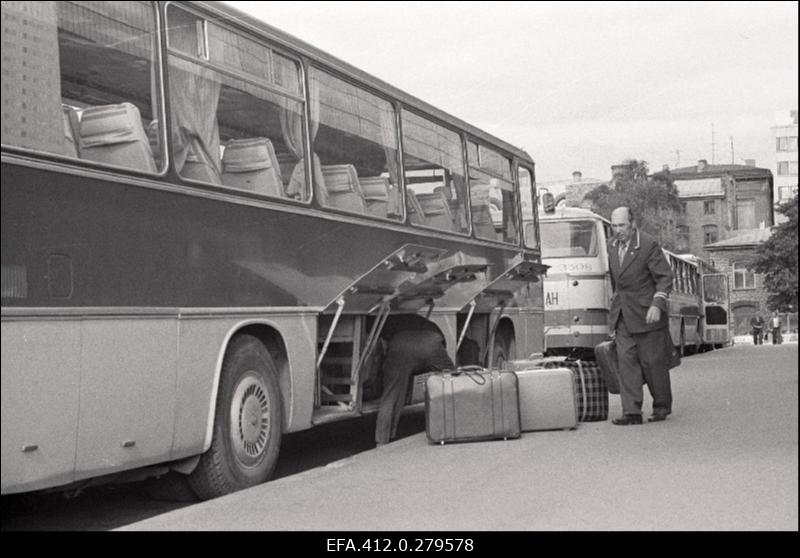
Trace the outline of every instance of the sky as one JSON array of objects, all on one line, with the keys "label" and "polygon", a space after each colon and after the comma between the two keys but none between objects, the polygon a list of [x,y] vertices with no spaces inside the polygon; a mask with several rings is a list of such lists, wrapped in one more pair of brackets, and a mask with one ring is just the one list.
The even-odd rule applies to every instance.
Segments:
[{"label": "sky", "polygon": [[536,182],[569,180],[577,170],[586,178],[609,179],[611,165],[632,158],[646,161],[652,171],[694,165],[700,158],[718,164],[742,163],[754,158],[758,167],[774,168],[776,112],[798,108],[798,2],[261,2],[249,1],[228,3],[528,152],[536,163]]}]

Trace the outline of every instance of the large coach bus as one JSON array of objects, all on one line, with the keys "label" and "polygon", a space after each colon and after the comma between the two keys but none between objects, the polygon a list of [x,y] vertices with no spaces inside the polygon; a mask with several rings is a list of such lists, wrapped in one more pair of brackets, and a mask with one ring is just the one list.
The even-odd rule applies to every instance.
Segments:
[{"label": "large coach bus", "polygon": [[[546,355],[568,355],[592,359],[594,346],[609,337],[608,310],[612,290],[606,244],[612,235],[610,221],[586,209],[550,204],[542,204],[540,223],[543,264],[550,266],[544,283]],[[673,343],[684,355],[708,348],[722,346],[729,343],[727,278],[702,260],[692,255],[679,255],[663,250],[673,272],[673,290],[668,299],[669,327]],[[548,199],[548,194],[543,194],[541,199]]]},{"label": "large coach bus", "polygon": [[520,204],[521,192],[535,197],[533,160],[527,153],[282,32],[224,5],[210,2],[2,2],[2,494],[69,488],[179,471],[201,498],[212,497],[268,480],[276,461],[283,434],[376,410],[381,390],[364,375],[364,365],[389,314],[421,313],[442,328],[452,357],[469,338],[487,365],[543,350],[542,266],[533,203]]}]

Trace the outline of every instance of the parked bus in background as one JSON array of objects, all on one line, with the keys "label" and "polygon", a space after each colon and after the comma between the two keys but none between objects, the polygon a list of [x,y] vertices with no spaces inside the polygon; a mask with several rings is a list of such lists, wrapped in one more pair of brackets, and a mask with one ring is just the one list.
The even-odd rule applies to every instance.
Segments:
[{"label": "parked bus in background", "polygon": [[538,218],[541,236],[542,262],[549,267],[544,282],[545,328],[545,354],[552,356],[559,355],[569,355],[592,360],[594,347],[609,337],[608,316],[610,298],[612,294],[606,243],[611,234],[610,222],[591,211],[562,204],[554,208],[551,195],[547,193],[542,196],[544,203]]},{"label": "parked bus in background", "polygon": [[669,296],[667,303],[669,319],[669,328],[673,343],[680,351],[681,356],[698,352],[702,346],[701,327],[701,281],[698,266],[687,258],[673,253],[665,249],[663,251],[673,273],[673,289]]},{"label": "parked bus in background", "polygon": [[542,273],[534,204],[520,205],[521,192],[535,197],[533,160],[527,153],[299,40],[223,4],[208,2],[29,2],[3,1],[2,228],[2,494],[70,488],[179,471],[199,497],[209,498],[265,481],[275,466],[283,434],[375,411],[381,390],[364,376],[365,363],[389,314],[422,313],[442,328],[452,359],[466,338],[477,344],[484,364],[543,351]]},{"label": "parked bus in background", "polygon": [[[545,343],[547,355],[568,355],[592,360],[594,347],[609,337],[608,310],[612,291],[606,245],[612,234],[609,221],[591,211],[559,204],[556,208],[550,193],[542,193],[539,217],[543,263],[549,267],[544,283],[545,321]],[[668,299],[669,327],[674,345],[684,354],[698,352],[708,347],[721,346],[730,342],[727,325],[728,301],[727,280],[706,263],[692,255],[677,255],[667,250],[662,250],[673,272],[673,290]]]},{"label": "parked bus in background", "polygon": [[729,287],[727,275],[718,271],[707,262],[694,255],[682,255],[699,273],[701,286],[699,290],[700,300],[700,336],[703,350],[725,347],[731,343],[731,333],[729,321],[730,309]]}]

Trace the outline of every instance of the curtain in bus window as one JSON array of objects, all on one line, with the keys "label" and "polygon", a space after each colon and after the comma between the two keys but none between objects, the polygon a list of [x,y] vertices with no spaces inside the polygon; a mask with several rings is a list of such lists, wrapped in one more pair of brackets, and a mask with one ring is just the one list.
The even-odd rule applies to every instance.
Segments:
[{"label": "curtain in bus window", "polygon": [[313,112],[314,129],[312,136],[313,152],[320,157],[325,177],[334,178],[334,166],[351,165],[356,172],[346,174],[353,178],[348,186],[318,182],[320,187],[317,193],[320,202],[349,211],[366,212],[366,199],[359,202],[358,198],[364,198],[360,183],[360,179],[369,179],[373,185],[381,178],[389,178],[388,182],[397,182],[397,140],[394,122],[394,111],[391,103],[361,88],[315,68],[310,68],[309,77],[312,88],[310,101]]},{"label": "curtain in bus window", "polygon": [[[298,160],[292,173],[289,182],[286,187],[287,195],[292,198],[307,199],[307,188],[305,176],[305,152],[303,130],[303,121],[302,106],[295,108],[298,104],[284,98],[282,99],[283,107],[280,114],[281,130],[284,142],[291,153]],[[309,107],[311,115],[309,130],[312,146],[316,137],[319,127],[319,112],[320,108],[319,91],[319,83],[314,80],[309,81]],[[320,168],[317,157],[312,157],[312,169],[316,180],[322,180]]]},{"label": "curtain in bus window", "polygon": [[[175,164],[179,173],[184,177],[221,184],[220,144],[217,111],[221,87],[219,80],[212,70],[171,55],[169,67],[170,89],[170,100],[172,112],[172,130]],[[192,24],[191,15],[188,22],[181,21],[187,18],[180,10],[174,10],[170,13],[169,42],[170,48],[190,54],[198,54],[198,42],[197,27]]]}]

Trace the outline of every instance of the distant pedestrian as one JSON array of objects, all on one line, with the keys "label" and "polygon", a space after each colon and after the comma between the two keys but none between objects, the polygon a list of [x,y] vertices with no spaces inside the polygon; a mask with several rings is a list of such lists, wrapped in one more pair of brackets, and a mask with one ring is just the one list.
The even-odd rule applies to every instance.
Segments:
[{"label": "distant pedestrian", "polygon": [[753,337],[753,345],[761,345],[763,336],[765,323],[763,318],[757,313],[753,315],[750,321],[751,328],[751,332]]},{"label": "distant pedestrian", "polygon": [[653,398],[653,411],[649,422],[662,421],[672,412],[672,397],[669,368],[674,349],[668,326],[667,298],[673,287],[673,274],[661,248],[655,239],[635,226],[635,219],[629,207],[619,207],[612,212],[611,221],[614,237],[607,245],[610,265],[610,274],[614,293],[611,300],[609,316],[610,326],[614,331],[619,365],[620,389],[623,416],[612,420],[615,425],[642,424],[643,378]]},{"label": "distant pedestrian", "polygon": [[782,341],[781,330],[782,322],[780,317],[777,311],[773,311],[772,319],[771,317],[770,322],[770,328],[772,332],[772,344],[780,344]]}]

